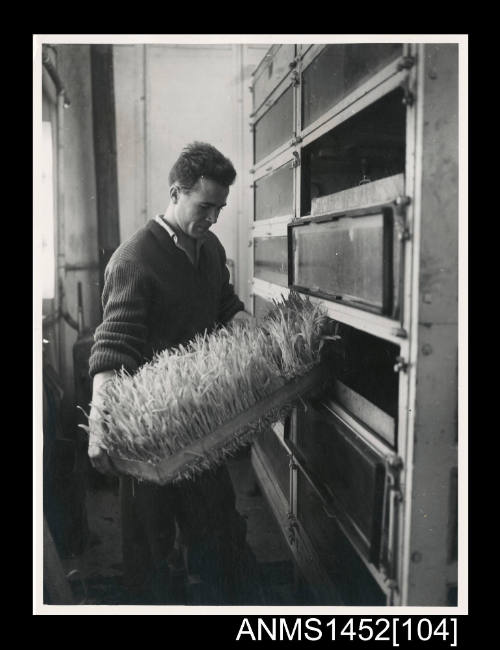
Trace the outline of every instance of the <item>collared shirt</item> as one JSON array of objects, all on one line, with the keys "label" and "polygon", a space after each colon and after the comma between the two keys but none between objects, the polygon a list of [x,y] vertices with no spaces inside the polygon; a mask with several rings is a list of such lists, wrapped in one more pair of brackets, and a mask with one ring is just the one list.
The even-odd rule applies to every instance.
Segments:
[{"label": "collared shirt", "polygon": [[168,233],[172,239],[177,248],[178,248],[184,252],[194,266],[198,266],[199,256],[200,251],[203,244],[203,239],[196,239],[196,251],[195,253],[196,257],[194,261],[192,258],[192,251],[184,247],[181,240],[168,223],[163,217],[164,216],[160,214],[155,216],[155,221],[161,225]]}]

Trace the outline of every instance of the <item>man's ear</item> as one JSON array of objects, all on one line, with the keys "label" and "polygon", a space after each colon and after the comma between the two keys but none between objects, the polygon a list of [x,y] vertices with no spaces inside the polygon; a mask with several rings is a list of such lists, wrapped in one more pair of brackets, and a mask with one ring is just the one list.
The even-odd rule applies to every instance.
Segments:
[{"label": "man's ear", "polygon": [[171,185],[169,192],[170,198],[173,203],[177,203],[178,202],[179,194],[179,188],[175,185]]}]

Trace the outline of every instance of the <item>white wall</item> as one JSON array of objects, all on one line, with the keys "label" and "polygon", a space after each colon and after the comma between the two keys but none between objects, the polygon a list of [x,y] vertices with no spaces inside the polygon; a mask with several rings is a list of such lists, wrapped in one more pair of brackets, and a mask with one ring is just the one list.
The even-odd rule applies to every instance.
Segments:
[{"label": "white wall", "polygon": [[252,71],[268,49],[267,45],[114,45],[114,60],[120,216],[120,234],[122,242],[154,215],[165,210],[168,202],[168,172],[184,145],[194,140],[209,141],[232,160],[239,175],[229,194],[228,204],[214,230],[226,248],[227,256],[236,262],[236,289],[248,308],[247,255],[250,179],[248,171],[250,166],[250,136],[249,123],[251,108],[249,88]]}]

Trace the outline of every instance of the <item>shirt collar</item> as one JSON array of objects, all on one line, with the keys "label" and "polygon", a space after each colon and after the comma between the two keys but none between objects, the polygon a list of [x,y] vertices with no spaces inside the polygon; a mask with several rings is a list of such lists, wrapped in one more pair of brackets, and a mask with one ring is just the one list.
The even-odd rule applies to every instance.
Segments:
[{"label": "shirt collar", "polygon": [[155,221],[165,229],[171,237],[176,245],[178,245],[178,238],[177,236],[171,227],[162,217],[162,215],[156,215],[155,217]]},{"label": "shirt collar", "polygon": [[[190,253],[182,244],[178,236],[167,221],[164,219],[162,214],[160,214],[155,216],[155,221],[165,229],[172,239],[176,247],[183,251],[189,257],[191,257]],[[196,242],[196,263],[200,255],[199,254],[200,250],[204,242],[198,239]]]}]

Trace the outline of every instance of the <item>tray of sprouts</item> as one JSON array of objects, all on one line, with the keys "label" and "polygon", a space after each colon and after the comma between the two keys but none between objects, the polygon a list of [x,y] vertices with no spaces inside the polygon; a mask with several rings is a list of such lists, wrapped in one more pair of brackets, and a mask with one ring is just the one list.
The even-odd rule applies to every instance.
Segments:
[{"label": "tray of sprouts", "polygon": [[331,322],[327,317],[322,306],[295,292],[290,292],[289,296],[275,301],[269,312],[255,325],[241,320],[208,334],[196,336],[189,344],[164,351],[131,375],[122,370],[103,386],[100,418],[82,426],[88,431],[94,428],[117,471],[145,481],[162,485],[188,479],[216,466],[251,442],[255,436],[288,415],[295,404],[309,394],[320,390],[325,380],[324,366],[321,362],[321,353],[325,340],[336,337],[329,336]]}]

